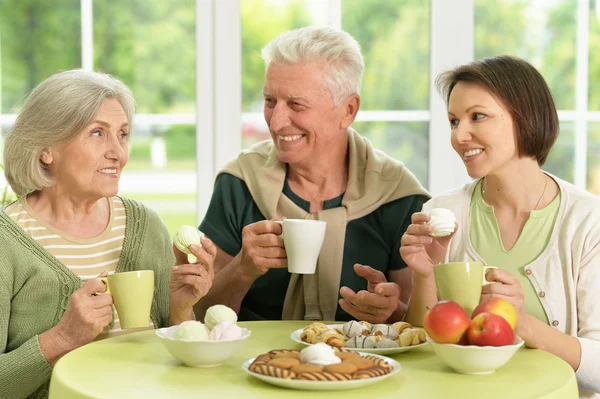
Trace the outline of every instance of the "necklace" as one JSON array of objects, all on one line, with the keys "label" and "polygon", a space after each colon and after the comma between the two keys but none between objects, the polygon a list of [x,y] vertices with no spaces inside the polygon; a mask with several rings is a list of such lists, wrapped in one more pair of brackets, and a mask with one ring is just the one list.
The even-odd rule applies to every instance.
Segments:
[{"label": "necklace", "polygon": [[[541,195],[538,200],[535,207],[534,206],[533,210],[537,210],[538,206],[540,205],[541,201],[543,198],[547,188],[548,179],[546,175],[544,174],[545,183],[544,188]],[[482,185],[482,196],[485,202],[485,185],[483,180],[481,187]]]}]

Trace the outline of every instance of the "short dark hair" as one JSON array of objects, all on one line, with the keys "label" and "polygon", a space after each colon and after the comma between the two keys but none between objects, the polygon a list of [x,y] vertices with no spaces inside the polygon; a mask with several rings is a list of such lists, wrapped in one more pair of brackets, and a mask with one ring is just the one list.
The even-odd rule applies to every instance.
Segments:
[{"label": "short dark hair", "polygon": [[540,166],[544,164],[550,151],[556,140],[559,132],[559,121],[553,97],[542,75],[529,63],[516,57],[503,55],[486,58],[466,64],[440,74],[436,80],[436,87],[448,105],[450,94],[457,83],[461,81],[469,82],[480,85],[490,91],[509,110],[515,125],[517,148],[519,156],[534,157]]}]

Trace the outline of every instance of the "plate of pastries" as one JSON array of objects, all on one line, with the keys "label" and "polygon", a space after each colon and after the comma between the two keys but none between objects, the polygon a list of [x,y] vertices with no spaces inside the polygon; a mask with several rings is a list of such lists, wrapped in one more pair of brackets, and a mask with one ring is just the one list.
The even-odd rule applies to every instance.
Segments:
[{"label": "plate of pastries", "polygon": [[314,322],[303,328],[293,331],[290,337],[293,341],[307,345],[319,343],[325,343],[336,348],[342,348],[352,351],[358,351],[383,355],[401,353],[427,344],[425,331],[414,327],[409,323],[400,321],[390,325],[386,324],[373,324],[363,321],[357,321],[353,320],[343,324],[327,325],[320,322]]},{"label": "plate of pastries", "polygon": [[400,365],[397,361],[383,356],[333,347],[320,343],[300,350],[294,349],[275,349],[246,361],[243,366],[244,371],[252,376],[270,384],[287,388],[306,390],[342,390],[362,387],[373,384],[388,378],[400,371]]}]

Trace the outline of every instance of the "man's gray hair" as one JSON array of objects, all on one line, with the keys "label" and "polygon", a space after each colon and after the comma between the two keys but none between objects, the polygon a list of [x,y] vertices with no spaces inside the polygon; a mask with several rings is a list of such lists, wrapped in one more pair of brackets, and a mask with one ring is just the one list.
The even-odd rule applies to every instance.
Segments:
[{"label": "man's gray hair", "polygon": [[281,64],[322,63],[328,66],[323,83],[330,91],[337,106],[352,94],[360,94],[362,75],[364,67],[364,60],[358,42],[347,32],[329,27],[315,26],[309,26],[286,32],[275,38],[262,49],[262,56],[268,69],[271,62]]},{"label": "man's gray hair", "polygon": [[129,88],[119,80],[107,74],[80,70],[70,70],[53,75],[38,85],[27,98],[13,126],[6,137],[3,154],[6,179],[15,193],[20,196],[52,186],[54,182],[49,171],[40,158],[44,151],[53,147],[60,147],[68,143],[89,126],[105,99],[114,98],[120,103],[124,110],[131,129],[135,107],[134,98]]}]

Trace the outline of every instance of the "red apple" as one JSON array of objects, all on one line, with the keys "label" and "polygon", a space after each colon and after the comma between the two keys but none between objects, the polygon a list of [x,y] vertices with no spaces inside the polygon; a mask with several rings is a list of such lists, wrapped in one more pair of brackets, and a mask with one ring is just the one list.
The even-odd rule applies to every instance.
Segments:
[{"label": "red apple", "polygon": [[467,314],[462,307],[455,302],[451,301],[440,301],[427,312],[424,318],[424,327],[426,332],[435,342],[442,343],[456,344],[460,341],[469,326],[470,321]]},{"label": "red apple", "polygon": [[480,346],[499,346],[510,345],[514,343],[514,333],[512,328],[508,322],[502,317],[492,313],[484,312],[479,314],[472,319],[467,331],[468,339],[470,344]]},{"label": "red apple", "polygon": [[495,297],[480,303],[474,310],[471,316],[473,318],[479,314],[485,312],[492,313],[502,317],[509,323],[513,330],[515,329],[517,324],[518,318],[518,314],[516,309],[511,303],[506,300],[501,298]]}]

